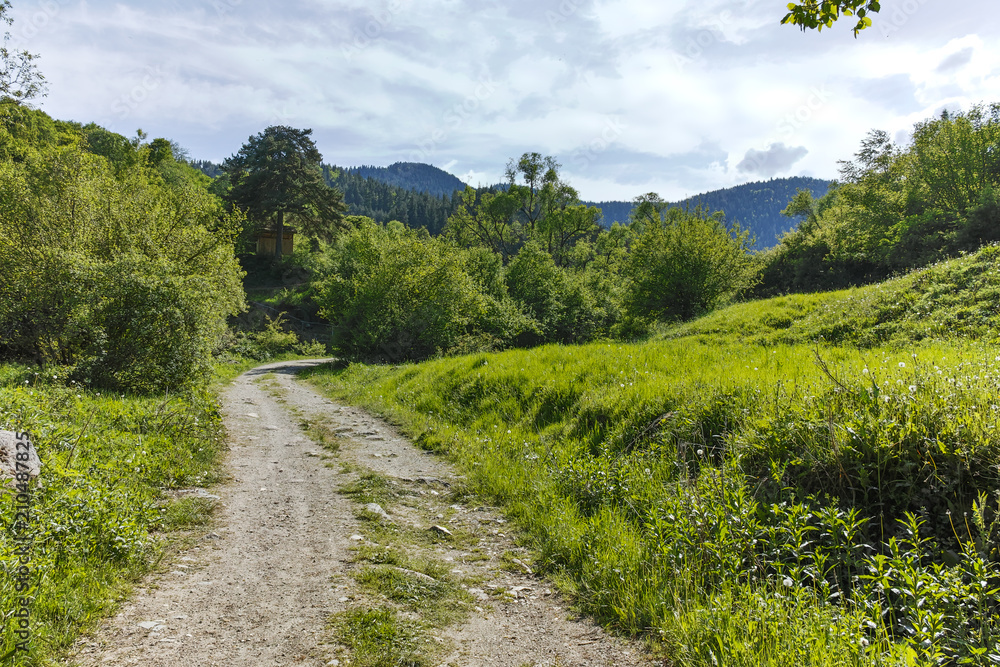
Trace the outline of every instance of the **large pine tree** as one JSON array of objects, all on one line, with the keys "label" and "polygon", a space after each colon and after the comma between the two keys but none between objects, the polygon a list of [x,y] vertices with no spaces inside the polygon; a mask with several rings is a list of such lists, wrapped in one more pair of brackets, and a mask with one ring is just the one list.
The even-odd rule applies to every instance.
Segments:
[{"label": "large pine tree", "polygon": [[285,126],[272,126],[247,141],[238,153],[223,162],[223,171],[229,175],[231,186],[227,194],[228,201],[246,213],[249,222],[257,232],[270,227],[276,232],[275,259],[282,257],[282,240],[286,219],[295,222],[306,235],[329,241],[341,226],[346,209],[341,192],[328,186],[324,179],[321,164],[322,156],[310,137],[312,129],[300,130]]}]

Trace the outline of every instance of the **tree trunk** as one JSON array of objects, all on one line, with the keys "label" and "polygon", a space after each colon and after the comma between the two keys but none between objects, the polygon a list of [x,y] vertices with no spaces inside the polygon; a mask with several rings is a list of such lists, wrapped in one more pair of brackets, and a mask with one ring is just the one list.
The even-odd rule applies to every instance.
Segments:
[{"label": "tree trunk", "polygon": [[275,246],[275,257],[276,261],[280,262],[282,258],[282,249],[284,226],[284,211],[278,211],[277,214],[276,237]]}]

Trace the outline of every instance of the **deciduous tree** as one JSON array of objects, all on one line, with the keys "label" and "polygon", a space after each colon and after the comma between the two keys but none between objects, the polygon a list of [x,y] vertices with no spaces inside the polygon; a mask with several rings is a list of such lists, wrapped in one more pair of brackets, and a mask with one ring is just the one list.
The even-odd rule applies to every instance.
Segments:
[{"label": "deciduous tree", "polygon": [[853,29],[855,37],[862,30],[872,25],[872,20],[868,14],[880,12],[880,3],[876,0],[802,0],[787,4],[788,11],[780,23],[798,25],[802,30],[813,29],[820,31],[825,27],[831,27],[841,16],[856,17],[857,21]]},{"label": "deciduous tree", "polygon": [[698,207],[693,212],[669,207],[657,219],[650,219],[634,243],[625,268],[625,274],[631,278],[626,303],[630,315],[665,320],[685,320],[716,307],[756,283],[756,267],[747,250],[751,242],[748,231],[741,231],[738,226],[727,228],[720,214],[707,215]]},{"label": "deciduous tree", "polygon": [[[24,50],[11,49],[8,45],[10,41],[10,34],[5,33],[3,45],[0,49],[0,97],[8,97],[22,103],[40,96],[45,97],[47,88],[45,78],[39,71],[35,62],[39,56]],[[8,13],[11,7],[10,0],[0,0],[0,20],[8,25],[12,24],[13,20]]]}]

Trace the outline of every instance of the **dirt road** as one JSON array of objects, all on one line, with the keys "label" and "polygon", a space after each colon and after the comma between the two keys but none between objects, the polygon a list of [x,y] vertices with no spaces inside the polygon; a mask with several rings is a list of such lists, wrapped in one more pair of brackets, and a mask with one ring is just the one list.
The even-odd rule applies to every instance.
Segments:
[{"label": "dirt road", "polygon": [[[439,523],[453,536],[401,548],[437,561],[462,597],[454,604],[468,608],[458,622],[433,624],[419,619],[419,610],[404,608],[400,617],[420,620],[429,646],[424,664],[465,666],[582,665],[646,665],[641,650],[585,621],[576,620],[550,584],[528,573],[531,567],[506,532],[503,518],[489,508],[469,505],[450,491],[462,482],[444,460],[417,449],[386,424],[357,409],[335,404],[293,378],[300,369],[319,362],[300,361],[267,365],[238,377],[223,395],[223,413],[231,444],[227,462],[232,481],[210,493],[220,496],[217,523],[171,565],[167,573],[154,577],[93,636],[80,641],[70,665],[212,666],[331,665],[352,664],[352,656],[330,624],[354,609],[394,604],[361,585],[358,573],[369,567],[357,556],[363,545],[377,550],[390,532],[372,523],[371,511],[340,491],[364,480],[384,480],[399,501],[386,506],[385,525],[400,535],[421,535]],[[322,424],[325,433],[337,433],[337,447],[324,449],[306,435],[302,424]]]}]

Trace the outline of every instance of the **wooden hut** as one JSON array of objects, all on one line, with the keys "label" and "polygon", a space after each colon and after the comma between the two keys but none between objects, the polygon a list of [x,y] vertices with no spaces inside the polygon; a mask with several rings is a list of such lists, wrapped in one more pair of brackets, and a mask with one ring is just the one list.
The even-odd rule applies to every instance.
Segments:
[{"label": "wooden hut", "polygon": [[[266,255],[271,256],[275,255],[276,247],[277,232],[273,230],[265,230],[260,233],[257,239],[256,253],[259,255]],[[282,254],[287,255],[292,253],[294,246],[294,242],[295,230],[285,226],[282,238]]]}]

